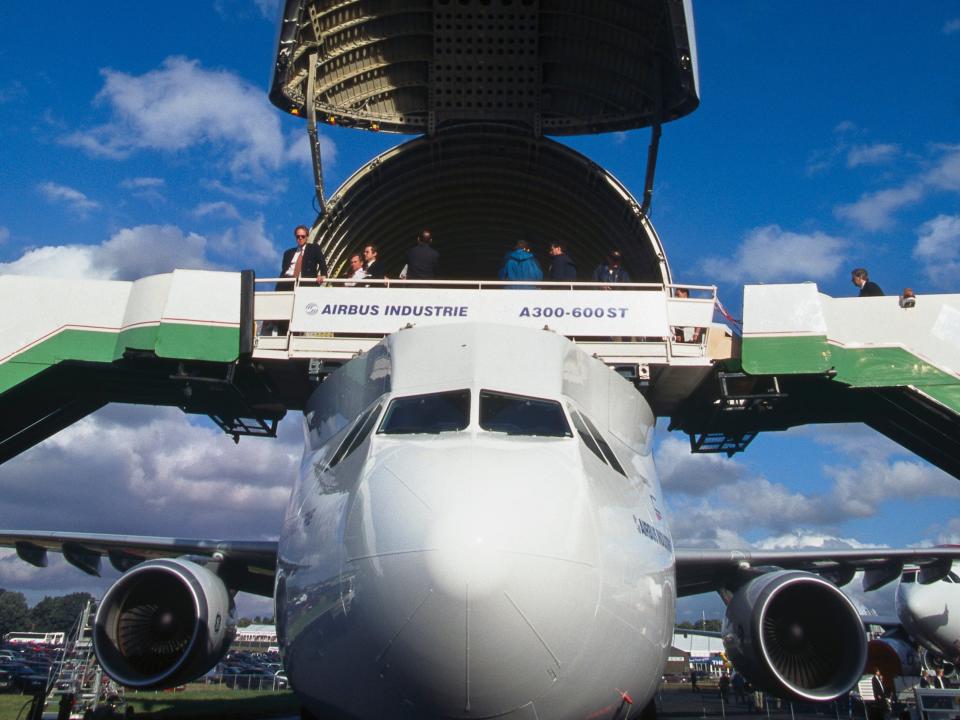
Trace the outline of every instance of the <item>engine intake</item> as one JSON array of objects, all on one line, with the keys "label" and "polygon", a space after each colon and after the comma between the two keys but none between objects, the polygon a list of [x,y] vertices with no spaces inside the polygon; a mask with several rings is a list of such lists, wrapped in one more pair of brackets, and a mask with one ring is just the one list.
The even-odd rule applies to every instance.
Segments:
[{"label": "engine intake", "polygon": [[145,562],[128,571],[108,589],[100,603],[95,621],[93,642],[95,654],[104,671],[116,681],[126,686],[144,689],[170,687],[192,680],[212,668],[227,651],[235,635],[236,623],[233,599],[221,579],[207,568],[186,560],[163,559]]},{"label": "engine intake", "polygon": [[833,584],[814,574],[800,571],[774,571],[753,579],[738,590],[728,605],[723,628],[723,640],[729,660],[755,685],[774,694],[809,701],[830,701],[849,690],[860,679],[866,661],[867,645],[860,614],[849,599]]}]

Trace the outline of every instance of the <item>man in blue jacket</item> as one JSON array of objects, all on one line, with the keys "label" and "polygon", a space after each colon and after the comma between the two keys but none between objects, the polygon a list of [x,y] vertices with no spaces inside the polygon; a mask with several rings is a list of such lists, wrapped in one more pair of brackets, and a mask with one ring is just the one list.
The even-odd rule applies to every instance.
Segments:
[{"label": "man in blue jacket", "polygon": [[[499,280],[543,280],[543,273],[526,240],[520,240],[513,251],[508,252],[504,259],[499,275]],[[533,289],[533,285],[527,286],[508,286],[516,288]]]}]

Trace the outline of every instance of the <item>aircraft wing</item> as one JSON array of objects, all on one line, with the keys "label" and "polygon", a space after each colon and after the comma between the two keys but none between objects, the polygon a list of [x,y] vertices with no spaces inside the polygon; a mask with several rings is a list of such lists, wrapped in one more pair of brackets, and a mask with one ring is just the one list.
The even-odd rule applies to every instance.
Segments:
[{"label": "aircraft wing", "polygon": [[244,541],[176,538],[111,534],[29,531],[0,531],[0,547],[13,547],[21,559],[38,567],[47,566],[47,551],[61,552],[70,564],[90,575],[99,576],[102,556],[106,555],[114,568],[123,572],[140,562],[151,559],[190,556],[202,563],[218,563],[217,572],[229,588],[271,597],[276,566],[277,541]]},{"label": "aircraft wing", "polygon": [[898,578],[906,564],[920,567],[919,581],[923,583],[933,582],[942,578],[949,572],[953,561],[960,558],[960,547],[934,547],[910,549],[820,550],[784,551],[695,549],[676,549],[676,580],[678,597],[708,592],[735,589],[747,578],[772,568],[804,570],[818,574],[841,586],[849,583],[856,571],[864,571],[864,591],[874,590]]}]

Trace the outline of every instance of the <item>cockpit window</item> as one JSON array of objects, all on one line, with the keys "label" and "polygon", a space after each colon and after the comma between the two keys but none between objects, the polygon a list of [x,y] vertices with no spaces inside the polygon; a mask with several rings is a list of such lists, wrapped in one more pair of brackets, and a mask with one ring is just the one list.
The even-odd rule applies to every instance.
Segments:
[{"label": "cockpit window", "polygon": [[917,576],[917,570],[912,569],[906,571],[902,574],[900,582],[903,583],[915,583]]},{"label": "cockpit window", "polygon": [[494,432],[501,432],[510,435],[543,436],[550,437],[572,437],[571,431],[559,402],[485,390],[481,390],[479,396],[479,420],[481,429]]},{"label": "cockpit window", "polygon": [[470,405],[470,391],[465,389],[453,391],[396,398],[389,405],[378,432],[384,434],[436,434],[442,432],[463,430],[469,425]]},{"label": "cockpit window", "polygon": [[339,463],[362,444],[372,429],[378,417],[383,403],[377,403],[366,411],[358,418],[353,427],[347,434],[343,441],[328,463],[328,467],[332,468]]},{"label": "cockpit window", "polygon": [[956,584],[960,584],[960,577],[956,573],[951,571],[947,575],[944,579],[948,581]]}]

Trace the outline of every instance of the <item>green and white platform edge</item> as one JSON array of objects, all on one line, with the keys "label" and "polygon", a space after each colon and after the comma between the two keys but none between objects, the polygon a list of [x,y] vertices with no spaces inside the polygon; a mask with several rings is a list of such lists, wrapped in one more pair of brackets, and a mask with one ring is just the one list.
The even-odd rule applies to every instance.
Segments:
[{"label": "green and white platform edge", "polygon": [[239,357],[241,316],[241,273],[177,270],[171,273],[146,277],[132,282],[76,280],[0,275],[0,394],[64,360],[112,363],[129,350],[151,351],[161,358],[231,363]]},{"label": "green and white platform edge", "polygon": [[856,388],[906,387],[925,395],[960,415],[960,295],[920,295],[913,308],[901,308],[898,296],[867,298],[833,298],[819,292],[815,283],[745,286],[742,361],[744,371],[753,375],[804,375],[831,374],[835,380]]}]

